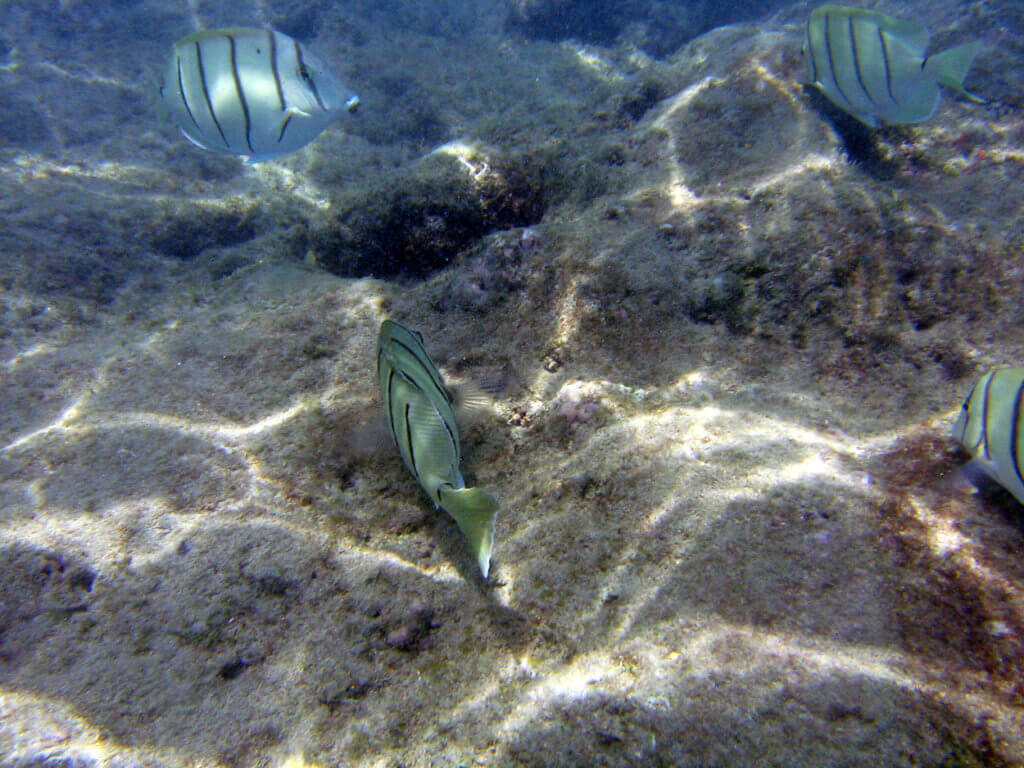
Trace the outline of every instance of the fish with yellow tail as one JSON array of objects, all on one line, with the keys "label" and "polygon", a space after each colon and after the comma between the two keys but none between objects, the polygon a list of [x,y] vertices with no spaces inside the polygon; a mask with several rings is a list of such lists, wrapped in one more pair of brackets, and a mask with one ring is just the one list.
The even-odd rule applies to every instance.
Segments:
[{"label": "fish with yellow tail", "polygon": [[1024,503],[1024,411],[1024,368],[1007,368],[993,371],[983,376],[975,385],[965,399],[958,418],[953,428],[953,437],[975,456],[971,463],[1015,496],[1020,502]]},{"label": "fish with yellow tail", "polygon": [[387,423],[404,462],[432,501],[449,513],[469,542],[483,576],[488,576],[493,542],[497,501],[488,493],[478,488],[467,488],[459,470],[461,452],[452,399],[437,369],[426,352],[421,335],[392,320],[385,320],[381,326],[378,342],[377,367]]},{"label": "fish with yellow tail", "polygon": [[803,53],[811,84],[817,85],[829,100],[867,125],[918,123],[931,116],[939,105],[941,84],[976,102],[984,101],[965,90],[963,82],[977,51],[978,42],[969,42],[926,57],[925,52],[931,35],[924,26],[892,17],[875,11],[830,4],[818,7],[811,14],[806,27]]},{"label": "fish with yellow tail", "polygon": [[160,94],[177,122],[181,133],[192,143],[206,150],[242,156],[249,162],[259,162],[298,149],[313,140],[342,112],[355,110],[359,102],[312,52],[285,34],[269,29],[243,28],[225,28],[197,31],[175,42],[167,62]]}]

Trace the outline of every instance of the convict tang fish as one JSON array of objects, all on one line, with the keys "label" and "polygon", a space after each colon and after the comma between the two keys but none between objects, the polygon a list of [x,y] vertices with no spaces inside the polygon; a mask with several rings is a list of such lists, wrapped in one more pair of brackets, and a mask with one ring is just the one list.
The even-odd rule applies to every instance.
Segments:
[{"label": "convict tang fish", "polygon": [[488,575],[493,542],[497,501],[480,488],[467,488],[460,472],[461,451],[452,400],[436,367],[426,353],[421,335],[392,320],[385,320],[381,326],[378,342],[377,367],[387,423],[404,462],[432,501],[452,516],[469,542],[483,576]]},{"label": "convict tang fish", "polygon": [[242,156],[253,163],[296,150],[311,141],[338,115],[357,106],[358,98],[341,83],[318,57],[289,36],[273,30],[249,28],[225,28],[195,32],[174,43],[165,71],[161,94],[186,138],[203,149]]},{"label": "convict tang fish", "polygon": [[868,125],[917,123],[933,115],[940,101],[940,83],[977,102],[983,101],[965,90],[963,83],[977,50],[977,42],[969,42],[929,56],[924,55],[930,35],[926,27],[873,11],[836,5],[823,5],[813,11],[807,23],[803,51],[810,82],[817,85],[830,101]]},{"label": "convict tang fish", "polygon": [[1024,368],[1006,368],[989,372],[978,381],[967,396],[953,429],[953,435],[974,457],[972,464],[1009,491],[1024,504],[1024,412]]}]

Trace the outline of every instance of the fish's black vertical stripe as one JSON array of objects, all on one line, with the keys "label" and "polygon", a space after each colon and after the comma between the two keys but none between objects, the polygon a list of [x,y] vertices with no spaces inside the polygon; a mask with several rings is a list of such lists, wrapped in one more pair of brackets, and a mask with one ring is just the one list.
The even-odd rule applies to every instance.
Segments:
[{"label": "fish's black vertical stripe", "polygon": [[236,42],[234,36],[228,34],[227,38],[229,42],[230,50],[230,63],[237,94],[244,115],[246,144],[250,152],[255,152],[251,139],[251,119],[249,110],[242,85],[237,65]]},{"label": "fish's black vertical stripe", "polygon": [[833,81],[839,94],[847,103],[852,110],[857,111],[854,104],[845,93],[839,80],[834,61],[831,31],[831,20],[835,15],[830,13],[825,16],[825,46],[828,58],[829,66]]},{"label": "fish's black vertical stripe", "polygon": [[[448,437],[453,458],[457,458],[459,454],[458,438],[455,433],[455,428],[444,416],[435,404],[430,394],[425,391],[416,380],[407,374],[403,374],[403,378],[421,395],[434,410],[440,422]],[[438,381],[435,377],[436,371],[429,362],[429,357],[426,364],[417,356],[415,361],[429,378],[434,386],[434,392],[439,394],[448,401],[449,407],[451,406],[451,396],[444,387],[442,382],[439,386]],[[412,353],[408,346],[394,338],[392,341],[407,351]]]},{"label": "fish's black vertical stripe", "polygon": [[819,63],[819,57],[822,52],[822,41],[815,43],[813,41],[811,46],[813,67],[817,77],[816,82],[821,83],[823,87],[827,84],[823,83],[824,67],[827,63],[827,49],[825,52],[826,59]]},{"label": "fish's black vertical stripe", "polygon": [[888,95],[894,104],[899,104],[893,93],[892,86],[892,77],[890,59],[890,54],[887,42],[881,29],[877,29],[877,33],[882,47],[884,65],[885,65],[886,86]]},{"label": "fish's black vertical stripe", "polygon": [[988,437],[989,433],[990,392],[995,373],[988,375],[983,393],[982,408],[982,419],[981,432],[979,440],[979,446],[974,447],[974,451],[980,446],[983,447],[983,454],[985,459],[990,459],[989,441]]},{"label": "fish's black vertical stripe", "polygon": [[[425,400],[435,412],[442,426],[446,433],[450,443],[451,452],[453,457],[459,457],[458,440],[453,427],[443,415],[434,403],[431,397],[419,384],[416,380],[407,373],[401,371],[399,374],[406,382],[411,387]],[[428,375],[432,375],[430,371],[419,359],[415,360]],[[392,341],[407,350],[410,349],[396,339],[392,339]],[[447,391],[442,389],[441,393],[447,396]]]},{"label": "fish's black vertical stripe", "polygon": [[452,453],[453,460],[457,460],[459,453],[458,439],[455,434],[452,428],[439,412],[438,416],[448,436]]},{"label": "fish's black vertical stripe", "polygon": [[1021,469],[1019,452],[1021,404],[1024,397],[1024,380],[1022,380],[1015,394],[1012,411],[1012,416],[1009,433],[1009,449],[1016,475],[1021,484],[1024,485],[1024,476]]},{"label": "fish's black vertical stripe", "polygon": [[292,119],[292,115],[288,115],[282,124],[279,134],[276,141],[279,143],[283,140],[285,132]]},{"label": "fish's black vertical stripe", "polygon": [[818,81],[818,70],[811,33],[811,22],[808,22],[805,43],[805,49],[809,57],[811,66],[811,82],[813,83]]},{"label": "fish's black vertical stripe", "polygon": [[[425,351],[421,347],[419,351],[415,350],[396,338],[392,338],[392,342],[412,356],[418,366],[430,379],[436,390],[440,393],[443,398],[451,404],[451,397],[444,386]],[[419,390],[423,392],[422,388],[416,385]],[[424,396],[429,397],[424,391]]]},{"label": "fish's black vertical stripe", "polygon": [[409,415],[410,409],[410,403],[406,402],[404,410],[405,424],[405,434],[413,472],[419,480],[420,476],[417,468],[417,464],[414,452]]},{"label": "fish's black vertical stripe", "polygon": [[398,442],[398,436],[395,427],[394,414],[393,382],[395,373],[394,369],[389,366],[388,377],[385,394],[390,430],[397,444]]},{"label": "fish's black vertical stripe", "polygon": [[[278,66],[276,36],[274,30],[268,30],[270,49],[271,67],[278,96],[282,112],[287,108]],[[283,136],[284,131],[282,127],[281,135]]]},{"label": "fish's black vertical stripe", "polygon": [[869,102],[878,109],[878,105],[863,79],[863,75],[860,63],[860,58],[853,16],[852,14],[847,16],[849,34],[854,66],[855,75],[859,86],[868,98]]},{"label": "fish's black vertical stripe", "polygon": [[296,58],[299,66],[299,74],[309,87],[319,107],[324,111],[328,111],[326,106],[322,100],[315,83],[314,79],[304,63],[301,46],[297,41],[294,41]]},{"label": "fish's black vertical stripe", "polygon": [[971,419],[971,415],[970,411],[975,393],[977,389],[977,384],[975,384],[964,399],[961,409],[962,412],[960,418],[963,422],[963,427],[958,435],[954,435],[955,438],[966,446],[965,438]]},{"label": "fish's black vertical stripe", "polygon": [[197,65],[202,89],[208,110],[215,125],[226,148],[230,150],[231,146],[225,135],[219,120],[213,107],[212,101],[209,93],[202,56],[202,50],[200,42],[196,41],[195,46]]},{"label": "fish's black vertical stripe", "polygon": [[454,484],[448,481],[444,481],[437,486],[436,493],[438,504],[443,506],[442,497],[442,490],[449,491],[453,491],[458,490]]},{"label": "fish's black vertical stripe", "polygon": [[185,90],[182,69],[181,56],[177,56],[178,90],[187,113],[198,131],[202,136],[202,129],[195,117],[190,106]]}]

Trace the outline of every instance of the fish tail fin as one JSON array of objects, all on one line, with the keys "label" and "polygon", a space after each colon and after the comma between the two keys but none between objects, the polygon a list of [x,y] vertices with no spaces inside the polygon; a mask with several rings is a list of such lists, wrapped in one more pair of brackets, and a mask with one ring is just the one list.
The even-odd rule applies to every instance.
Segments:
[{"label": "fish tail fin", "polygon": [[954,47],[928,57],[923,64],[924,70],[938,82],[958,92],[977,103],[985,103],[983,99],[967,91],[964,87],[964,80],[971,66],[979,45],[978,41],[972,41]]},{"label": "fish tail fin", "polygon": [[440,493],[440,500],[443,507],[455,520],[470,544],[484,578],[488,576],[494,533],[496,511],[499,505],[491,495],[479,488],[460,488],[458,489],[443,489]]}]

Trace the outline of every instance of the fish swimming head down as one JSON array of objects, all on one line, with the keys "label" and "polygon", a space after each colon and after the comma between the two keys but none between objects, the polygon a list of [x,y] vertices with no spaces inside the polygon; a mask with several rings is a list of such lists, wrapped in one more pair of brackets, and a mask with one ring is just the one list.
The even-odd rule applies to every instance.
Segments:
[{"label": "fish swimming head down", "polygon": [[1012,493],[1020,502],[1024,503],[1024,402],[1024,368],[1007,368],[993,371],[983,376],[966,396],[952,432],[953,437],[974,456],[971,464]]},{"label": "fish swimming head down", "polygon": [[192,33],[174,44],[165,69],[161,94],[185,138],[206,150],[243,156],[250,162],[258,162],[296,150],[313,140],[338,115],[357,106],[358,100],[317,56],[293,39],[277,31],[251,28],[223,28]]},{"label": "fish swimming head down", "polygon": [[394,321],[385,320],[380,329],[377,356],[378,373],[387,424],[405,464],[434,503],[444,509],[453,517],[470,544],[484,578],[488,576],[498,502],[486,492],[477,488],[467,488],[459,470],[461,453],[452,400],[436,367],[426,353],[421,335]]},{"label": "fish swimming head down", "polygon": [[933,114],[941,99],[940,83],[977,102],[983,101],[965,90],[963,83],[977,50],[977,42],[971,42],[925,57],[930,34],[924,26],[873,11],[837,5],[823,5],[813,10],[806,26],[803,53],[810,83],[817,86],[832,103],[873,128],[880,123],[905,124],[921,122]]}]

